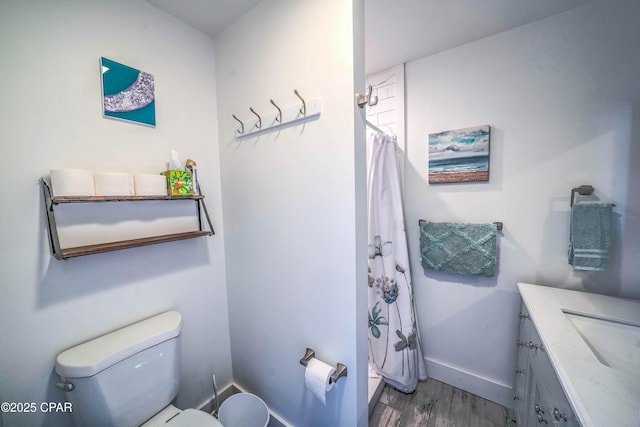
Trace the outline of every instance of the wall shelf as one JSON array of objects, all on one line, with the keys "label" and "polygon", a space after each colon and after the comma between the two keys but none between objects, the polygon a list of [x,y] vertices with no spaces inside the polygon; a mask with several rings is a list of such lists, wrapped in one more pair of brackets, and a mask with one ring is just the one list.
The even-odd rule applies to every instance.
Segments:
[{"label": "wall shelf", "polygon": [[[204,201],[204,195],[180,196],[95,196],[91,197],[69,196],[53,196],[50,186],[43,177],[40,181],[45,199],[50,243],[53,256],[57,259],[63,259],[130,248],[201,237],[211,236],[215,234]],[[192,200],[197,204],[198,230],[125,240],[87,245],[69,248],[61,248],[56,225],[54,207],[59,204],[79,203],[114,202],[174,201],[177,200]],[[209,230],[204,229],[202,212],[204,213]]]},{"label": "wall shelf", "polygon": [[200,200],[205,197],[202,195],[194,195],[190,196],[94,196],[90,197],[72,196],[57,196],[51,197],[52,204],[74,203],[97,202],[112,202],[135,201],[149,201],[156,200],[160,201],[165,200]]}]

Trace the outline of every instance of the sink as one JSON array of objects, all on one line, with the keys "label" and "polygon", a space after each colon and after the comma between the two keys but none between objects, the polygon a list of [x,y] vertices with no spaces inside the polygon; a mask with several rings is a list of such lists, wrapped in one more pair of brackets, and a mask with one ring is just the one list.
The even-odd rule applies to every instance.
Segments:
[{"label": "sink", "polygon": [[640,324],[634,324],[603,317],[596,317],[574,312],[562,310],[596,357],[602,365],[627,372],[637,374],[640,370]]}]

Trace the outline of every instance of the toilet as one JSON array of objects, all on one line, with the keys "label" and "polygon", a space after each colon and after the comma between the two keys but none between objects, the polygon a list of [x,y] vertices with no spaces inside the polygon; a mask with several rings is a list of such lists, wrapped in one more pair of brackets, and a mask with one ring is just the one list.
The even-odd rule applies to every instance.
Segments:
[{"label": "toilet", "polygon": [[99,426],[132,427],[142,426],[147,427],[163,426],[168,427],[224,427],[215,417],[197,409],[181,410],[170,404],[177,395],[179,383],[179,355],[178,340],[182,325],[182,317],[178,311],[169,311],[101,336],[66,350],[57,356],[55,369],[62,381],[56,385],[65,391],[67,399],[73,406],[72,415],[76,426],[88,427]]}]

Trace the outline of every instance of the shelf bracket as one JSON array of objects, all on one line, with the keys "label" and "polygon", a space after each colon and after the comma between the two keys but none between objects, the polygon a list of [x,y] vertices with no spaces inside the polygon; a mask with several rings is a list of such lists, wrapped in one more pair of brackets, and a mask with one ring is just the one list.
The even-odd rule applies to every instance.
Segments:
[{"label": "shelf bracket", "polygon": [[53,206],[52,195],[51,188],[44,178],[40,178],[40,183],[42,188],[45,201],[45,205],[47,216],[49,239],[52,253],[55,258],[59,260],[63,259],[58,235]]}]

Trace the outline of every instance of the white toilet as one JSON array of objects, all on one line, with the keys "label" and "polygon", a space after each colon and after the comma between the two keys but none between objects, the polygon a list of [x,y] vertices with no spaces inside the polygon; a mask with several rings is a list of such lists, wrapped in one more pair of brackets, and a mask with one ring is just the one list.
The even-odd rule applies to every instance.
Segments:
[{"label": "white toilet", "polygon": [[181,315],[176,311],[169,311],[91,340],[60,353],[57,358],[55,369],[63,380],[57,386],[64,389],[68,400],[73,406],[72,413],[75,425],[85,427],[101,426],[124,427],[151,426],[180,427],[222,427],[221,423],[214,417],[205,412],[194,409],[180,410],[170,404],[177,394],[179,382],[179,364],[178,339],[182,325]]}]

